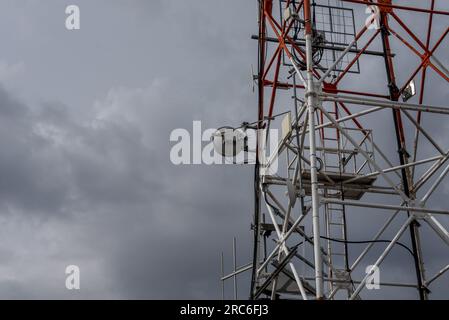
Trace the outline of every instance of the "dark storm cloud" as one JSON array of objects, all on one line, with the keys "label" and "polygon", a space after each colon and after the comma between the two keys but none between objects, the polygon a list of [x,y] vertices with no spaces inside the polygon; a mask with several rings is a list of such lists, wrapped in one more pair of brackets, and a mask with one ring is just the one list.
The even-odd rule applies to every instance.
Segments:
[{"label": "dark storm cloud", "polygon": [[59,171],[53,165],[59,160],[49,157],[47,141],[33,131],[37,126],[36,119],[25,105],[19,102],[1,87],[0,89],[0,129],[1,133],[0,142],[2,151],[0,155],[1,180],[0,185],[0,194],[3,204],[21,207],[24,209],[38,212],[50,210],[58,210],[65,200],[68,190],[65,182],[63,170]]},{"label": "dark storm cloud", "polygon": [[[249,183],[238,183],[236,172],[241,172],[251,181],[246,169],[216,168],[205,169],[200,167],[182,168],[173,166],[168,160],[169,148],[168,135],[155,118],[149,116],[148,103],[157,103],[157,97],[151,94],[152,88],[141,90],[119,90],[95,106],[99,113],[88,116],[85,122],[75,123],[68,118],[63,104],[46,104],[34,110],[12,98],[4,90],[0,91],[2,118],[4,122],[0,148],[10,151],[2,156],[1,167],[4,180],[1,191],[2,204],[8,207],[12,217],[24,212],[23,219],[33,219],[38,213],[44,219],[55,219],[84,230],[82,235],[76,235],[79,246],[88,246],[87,258],[104,260],[103,272],[112,274],[119,296],[140,298],[166,296],[207,298],[216,288],[214,278],[218,269],[216,250],[223,246],[223,239],[230,236],[229,229],[238,229],[239,217],[248,221],[250,211],[241,206],[246,203],[245,194],[252,189]],[[42,291],[38,288],[21,288],[25,283],[16,284],[26,297],[55,297],[53,292]],[[184,286],[182,279],[185,275],[175,263],[180,258],[191,280],[183,289],[173,291],[174,280]],[[157,85],[157,94],[169,94],[164,88]],[[19,257],[13,256],[4,263],[13,265]],[[207,238],[211,232],[218,239],[205,241],[200,234]],[[178,276],[160,278],[167,272]],[[211,262],[206,264],[198,260],[202,257]],[[75,263],[80,257],[66,259]],[[61,232],[68,228],[61,222]],[[43,229],[37,228],[34,232],[39,235]],[[51,258],[47,264],[56,263]]]},{"label": "dark storm cloud", "polygon": [[[188,37],[183,36],[175,23],[166,28],[172,37],[167,39],[165,33],[152,40],[150,55],[141,60],[141,66],[158,60],[162,53],[154,49],[156,42],[171,49],[175,37],[180,48],[163,51],[163,65],[151,63],[155,68],[135,87],[111,84],[111,88],[85,106],[82,99],[70,93],[63,104],[60,94],[36,96],[42,102],[28,103],[31,98],[21,99],[3,89],[0,92],[3,134],[0,141],[3,151],[0,166],[3,177],[1,186],[2,212],[9,223],[4,226],[5,251],[1,251],[6,270],[0,280],[10,290],[1,292],[2,297],[46,298],[107,297],[177,297],[210,298],[217,297],[218,251],[228,247],[228,240],[235,234],[248,234],[251,205],[246,196],[251,190],[251,169],[227,167],[174,167],[169,160],[169,133],[175,128],[182,127],[191,130],[193,120],[203,120],[203,126],[216,126],[252,115],[253,98],[250,94],[249,72],[241,72],[240,62],[248,66],[252,55],[251,46],[246,44],[249,34],[237,26],[229,29],[224,22],[216,25],[207,13],[211,5],[200,6],[198,12],[183,5],[171,5],[173,11],[163,13],[168,16],[176,13],[185,30],[192,29]],[[139,6],[148,7],[148,2],[140,2],[134,7],[115,4],[108,7],[115,15],[118,7],[124,10],[119,29],[124,28],[109,46],[120,61],[122,54],[121,43],[131,34],[141,42],[144,35],[154,23],[139,13],[140,24],[128,23]],[[68,292],[64,287],[64,267],[71,263],[81,265],[83,290],[78,294]],[[82,81],[71,87],[81,97],[84,92]],[[78,77],[71,64],[66,65],[64,75],[71,74]],[[230,36],[215,44],[223,32],[241,38],[237,41]],[[80,4],[83,11],[96,10],[96,6]],[[101,64],[98,76],[108,82]],[[35,68],[25,56],[20,56],[25,60],[26,68]],[[60,76],[51,70],[50,84]],[[212,52],[193,50],[207,46]],[[140,50],[136,43],[126,50]],[[245,260],[250,255],[243,244]],[[5,246],[14,243],[15,251]],[[81,65],[74,59],[76,67],[91,67]],[[199,17],[203,23],[196,22],[193,16]],[[86,19],[86,26],[94,22]],[[209,31],[201,34],[202,27]],[[39,59],[47,59],[40,53]],[[142,37],[134,36],[139,31]],[[31,263],[27,266],[21,260]]]}]

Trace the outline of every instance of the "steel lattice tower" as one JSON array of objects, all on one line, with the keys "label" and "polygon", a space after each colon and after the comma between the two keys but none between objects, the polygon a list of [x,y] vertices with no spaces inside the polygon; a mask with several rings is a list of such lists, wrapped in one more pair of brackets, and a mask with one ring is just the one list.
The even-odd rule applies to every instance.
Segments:
[{"label": "steel lattice tower", "polygon": [[[424,254],[427,248],[421,231],[425,226],[449,247],[449,234],[439,216],[449,214],[447,208],[434,208],[430,205],[434,192],[443,186],[448,172],[449,147],[444,147],[439,135],[445,135],[423,120],[433,117],[444,122],[449,114],[449,107],[434,106],[435,96],[425,95],[431,76],[433,88],[438,81],[444,95],[448,93],[449,72],[437,56],[438,48],[444,46],[449,29],[449,12],[437,9],[438,0],[419,1],[420,7],[407,1],[377,0],[258,0],[259,32],[252,37],[258,41],[258,71],[254,78],[258,85],[258,151],[267,143],[267,130],[277,127],[282,131],[275,150],[268,159],[257,151],[255,170],[255,208],[253,225],[254,249],[252,263],[223,278],[227,279],[245,271],[251,271],[250,298],[358,299],[372,275],[398,245],[409,251],[415,282],[411,284],[399,283],[381,283],[401,288],[416,288],[419,299],[428,299],[432,286],[449,268],[448,264],[435,274],[426,274]],[[353,215],[376,214],[386,218],[383,222],[369,227],[373,232],[360,241],[353,241]],[[406,52],[415,56],[418,62],[412,68],[404,66],[401,54]],[[425,20],[426,28],[419,35],[408,23]],[[377,134],[384,135],[390,131],[391,141],[376,141]],[[368,64],[377,71],[371,77],[363,67]],[[353,245],[362,246],[363,251],[353,254]],[[446,246],[440,256],[449,259],[449,251]],[[435,27],[436,20],[444,22],[442,31]],[[369,19],[360,25],[355,23],[360,17]],[[383,277],[387,278],[389,270],[381,269]],[[270,169],[276,160],[277,170]],[[360,79],[366,79],[365,84],[360,86]],[[385,241],[386,232],[393,234]]]}]

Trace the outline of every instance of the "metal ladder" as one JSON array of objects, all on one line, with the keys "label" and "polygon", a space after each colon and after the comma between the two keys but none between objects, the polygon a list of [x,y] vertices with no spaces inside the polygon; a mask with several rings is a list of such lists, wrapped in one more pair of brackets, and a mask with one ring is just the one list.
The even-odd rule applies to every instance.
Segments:
[{"label": "metal ladder", "polygon": [[[353,288],[350,276],[348,272],[349,267],[348,256],[347,240],[346,227],[345,206],[338,204],[325,204],[324,208],[326,228],[327,247],[329,266],[328,270],[329,278],[341,280],[343,282],[335,282],[329,281],[329,288],[330,292],[341,289],[347,291],[348,297],[352,294]],[[321,154],[323,162],[323,168],[324,172],[343,173],[345,169],[342,163],[343,154],[340,152],[341,148],[341,144],[340,133],[337,128],[329,127],[330,135],[323,128],[320,134],[323,150]],[[344,192],[337,190],[330,190],[324,187],[324,196],[344,200]],[[339,114],[337,105],[335,103],[332,109],[326,111],[338,121]],[[321,123],[324,123],[324,117],[321,113]],[[329,149],[335,149],[330,152]]]}]

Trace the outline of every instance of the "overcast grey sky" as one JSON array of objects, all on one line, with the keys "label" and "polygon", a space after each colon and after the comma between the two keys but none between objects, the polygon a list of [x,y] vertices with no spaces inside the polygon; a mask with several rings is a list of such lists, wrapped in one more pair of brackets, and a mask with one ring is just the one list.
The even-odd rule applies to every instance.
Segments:
[{"label": "overcast grey sky", "polygon": [[[237,0],[0,0],[0,139],[0,298],[219,298],[219,254],[226,249],[227,271],[231,268],[230,252],[232,237],[237,235],[239,243],[239,263],[247,263],[251,256],[252,168],[248,166],[174,166],[169,162],[170,132],[177,127],[191,130],[193,120],[201,120],[205,129],[255,120],[256,96],[251,92],[250,65],[256,64],[257,44],[249,37],[257,31],[256,0]],[[65,28],[65,7],[75,3],[81,8],[81,30],[69,32]],[[72,263],[81,268],[81,291],[68,291],[65,287],[65,267]],[[432,90],[440,94],[432,103],[441,104],[448,99],[447,86],[440,85]],[[446,285],[436,288],[435,298],[447,298],[449,279],[446,275]],[[448,187],[439,192],[439,206],[447,208]],[[441,256],[441,250],[431,266],[447,263],[448,254]],[[448,65],[447,43],[439,58]],[[247,298],[247,284],[241,283],[241,297]],[[374,74],[380,71],[368,63]],[[416,297],[414,291],[404,297]],[[396,267],[400,279],[400,267]]]}]

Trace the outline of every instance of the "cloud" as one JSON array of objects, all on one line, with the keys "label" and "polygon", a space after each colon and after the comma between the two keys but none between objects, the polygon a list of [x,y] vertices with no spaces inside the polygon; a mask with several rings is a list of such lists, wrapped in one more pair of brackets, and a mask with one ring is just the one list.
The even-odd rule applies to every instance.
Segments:
[{"label": "cloud", "polygon": [[[223,246],[223,239],[229,235],[228,226],[240,223],[237,219],[249,204],[244,195],[252,187],[239,185],[237,175],[244,173],[250,182],[249,168],[224,168],[176,167],[169,162],[169,133],[173,128],[166,123],[189,123],[180,115],[171,114],[172,109],[181,110],[186,101],[180,96],[171,96],[171,81],[156,80],[145,88],[112,88],[105,97],[96,101],[90,111],[75,121],[66,105],[54,102],[32,107],[20,102],[4,89],[0,90],[2,128],[3,132],[0,147],[9,151],[0,157],[0,171],[5,181],[0,190],[1,205],[5,219],[14,221],[4,231],[4,237],[11,237],[8,242],[17,241],[15,253],[6,261],[7,271],[0,280],[15,286],[25,298],[69,296],[62,287],[64,264],[79,264],[83,275],[94,281],[83,280],[83,297],[104,297],[100,290],[106,286],[118,287],[114,297],[158,298],[158,294],[167,297],[186,297],[207,298],[215,290],[214,279],[219,263],[198,265],[198,258],[216,259],[216,250]],[[178,271],[177,261],[189,270],[191,280],[184,290],[173,291],[174,284],[181,282],[184,275]],[[211,232],[219,237],[215,240],[204,241],[196,235]],[[18,275],[13,273],[18,263],[24,260],[37,267],[22,267]],[[5,244],[3,258],[12,253]],[[17,232],[20,224],[28,231]],[[56,270],[43,277],[44,270]],[[103,274],[113,277],[106,281]],[[166,272],[180,276],[165,276]]]},{"label": "cloud", "polygon": [[25,64],[23,62],[13,63],[15,64],[10,64],[4,61],[0,61],[0,82],[6,82],[11,80],[24,73],[25,68]]}]

